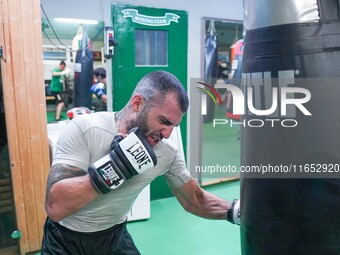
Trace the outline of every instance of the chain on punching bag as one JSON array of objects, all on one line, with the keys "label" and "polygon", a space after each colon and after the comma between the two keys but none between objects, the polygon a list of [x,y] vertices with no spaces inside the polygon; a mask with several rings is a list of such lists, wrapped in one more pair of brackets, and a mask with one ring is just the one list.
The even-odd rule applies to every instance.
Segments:
[{"label": "chain on punching bag", "polygon": [[93,55],[92,51],[89,47],[87,30],[84,29],[81,46],[76,55],[75,71],[74,80],[74,107],[86,107],[91,109],[92,103],[92,96],[90,90],[92,84],[93,70]]},{"label": "chain on punching bag", "polygon": [[[272,104],[273,87],[277,89],[278,106],[276,111],[266,116],[257,116],[249,112],[245,113],[243,120],[246,126],[242,128],[241,149],[241,165],[247,167],[275,167],[279,172],[272,174],[270,179],[259,174],[241,173],[241,237],[242,255],[340,254],[340,185],[339,172],[328,172],[332,167],[335,171],[340,162],[340,113],[339,108],[340,82],[339,62],[340,56],[340,29],[338,1],[260,0],[245,0],[245,24],[246,31],[243,62],[243,91],[253,90],[253,103],[256,109],[269,109]],[[283,92],[291,87],[300,88],[310,92],[311,98],[299,107],[290,105],[284,115],[280,102],[284,99]],[[311,171],[313,166],[327,167],[326,171],[318,175],[315,171]],[[248,124],[255,118],[265,125],[255,128]],[[301,101],[305,94],[296,93],[295,98]],[[276,119],[275,123],[266,121],[267,118]],[[294,170],[302,173],[298,176],[293,174]],[[281,173],[284,168],[293,172]],[[306,114],[303,109],[308,110],[312,115]],[[288,118],[290,122],[283,122]]]}]

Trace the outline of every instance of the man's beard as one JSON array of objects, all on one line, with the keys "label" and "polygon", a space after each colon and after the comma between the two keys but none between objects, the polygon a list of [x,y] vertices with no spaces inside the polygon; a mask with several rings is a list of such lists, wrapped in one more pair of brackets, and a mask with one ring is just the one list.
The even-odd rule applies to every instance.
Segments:
[{"label": "man's beard", "polygon": [[139,115],[136,120],[133,120],[128,124],[127,129],[128,131],[135,127],[137,127],[146,135],[149,131],[150,129],[147,124],[147,107],[144,107]]}]

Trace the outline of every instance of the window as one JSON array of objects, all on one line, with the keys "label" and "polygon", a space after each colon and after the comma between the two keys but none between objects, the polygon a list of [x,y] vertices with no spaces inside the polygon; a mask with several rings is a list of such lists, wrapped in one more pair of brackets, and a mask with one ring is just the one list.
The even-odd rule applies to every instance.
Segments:
[{"label": "window", "polygon": [[66,48],[61,46],[57,48],[56,46],[49,46],[43,45],[43,54],[44,60],[61,60],[68,61],[69,59],[70,52],[65,49]]},{"label": "window", "polygon": [[156,30],[150,30],[136,29],[135,40],[135,62],[136,66],[164,66],[168,65],[168,31]]}]

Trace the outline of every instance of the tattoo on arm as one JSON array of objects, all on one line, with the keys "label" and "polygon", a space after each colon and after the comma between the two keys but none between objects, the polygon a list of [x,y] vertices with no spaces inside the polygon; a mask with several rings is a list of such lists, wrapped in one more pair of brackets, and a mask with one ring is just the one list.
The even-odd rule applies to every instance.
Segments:
[{"label": "tattoo on arm", "polygon": [[83,176],[87,175],[86,171],[82,170],[82,169],[70,166],[66,164],[59,164],[52,166],[48,177],[47,186],[47,193],[49,192],[53,184],[54,184],[59,181],[64,179],[76,177]]}]

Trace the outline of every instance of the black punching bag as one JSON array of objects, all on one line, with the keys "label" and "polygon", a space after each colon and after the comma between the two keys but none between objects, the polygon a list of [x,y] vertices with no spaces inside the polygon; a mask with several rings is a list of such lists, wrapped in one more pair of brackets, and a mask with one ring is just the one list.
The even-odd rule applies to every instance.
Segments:
[{"label": "black punching bag", "polygon": [[[247,96],[253,90],[251,97],[254,108],[264,110],[269,109],[273,102],[273,88],[277,89],[278,104],[275,112],[265,116],[252,114],[247,105],[247,111],[243,116],[243,125],[241,133],[241,165],[248,170],[241,173],[241,237],[242,255],[293,255],[297,254],[310,255],[331,255],[340,254],[340,122],[340,37],[339,2],[335,0],[310,1],[292,0],[245,0],[245,16],[244,25],[246,32],[244,45],[242,89]],[[301,88],[303,93],[287,93],[286,98],[299,100],[306,99],[300,106],[288,105],[285,114],[284,91],[288,88]],[[273,174],[262,174],[265,169]],[[307,89],[312,97],[305,96]],[[269,119],[276,119],[272,123]],[[254,173],[258,169],[261,173]]]},{"label": "black punching bag", "polygon": [[88,42],[88,37],[86,28],[83,33],[82,42],[80,48],[77,52],[76,57],[75,69],[74,82],[74,107],[86,107],[91,109],[92,103],[92,97],[90,89],[92,84],[93,74],[93,55],[92,51],[89,47]]}]

